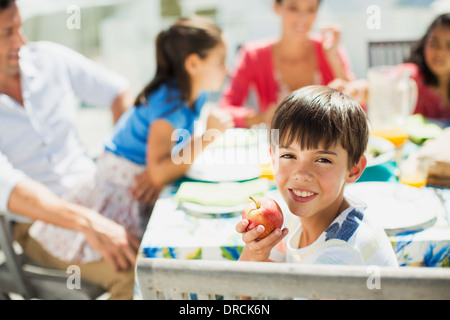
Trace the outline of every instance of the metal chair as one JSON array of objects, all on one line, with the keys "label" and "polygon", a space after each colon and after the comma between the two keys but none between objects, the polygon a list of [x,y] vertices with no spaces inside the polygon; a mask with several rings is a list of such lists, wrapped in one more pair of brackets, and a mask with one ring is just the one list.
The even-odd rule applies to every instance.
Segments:
[{"label": "metal chair", "polygon": [[405,59],[410,55],[412,46],[414,45],[416,41],[408,40],[404,40],[400,41],[368,41],[369,67],[384,65],[395,65],[403,63]]},{"label": "metal chair", "polygon": [[72,289],[68,287],[67,283],[69,275],[65,271],[46,268],[36,265],[27,260],[24,254],[20,252],[20,246],[13,240],[11,223],[4,213],[0,212],[0,300],[7,300],[11,299],[11,294],[15,294],[27,299],[71,300],[90,300],[98,298],[105,293],[104,289],[96,285],[81,280],[81,289]]},{"label": "metal chair", "polygon": [[139,258],[137,264],[136,274],[141,295],[143,299],[189,299],[194,298],[200,300],[215,299],[219,296],[225,300],[234,299],[239,299],[243,296],[259,299],[292,299],[296,297],[317,299],[450,299],[450,269],[438,268],[408,267],[394,268],[366,266],[320,265],[310,265],[286,263],[243,262],[227,261],[166,259],[160,258]]}]

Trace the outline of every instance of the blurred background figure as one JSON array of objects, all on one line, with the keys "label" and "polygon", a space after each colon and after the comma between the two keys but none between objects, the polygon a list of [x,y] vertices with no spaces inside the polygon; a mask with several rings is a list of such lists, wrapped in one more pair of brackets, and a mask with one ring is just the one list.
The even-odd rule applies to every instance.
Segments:
[{"label": "blurred background figure", "polygon": [[[125,76],[130,82],[134,95],[153,77],[156,69],[153,42],[148,40],[155,38],[159,31],[167,27],[180,17],[195,14],[210,17],[220,26],[226,36],[228,45],[227,64],[231,67],[236,66],[238,50],[244,43],[267,38],[278,38],[283,33],[280,18],[273,10],[273,0],[191,0],[18,0],[24,20],[23,29],[29,41],[49,40],[65,45]],[[341,32],[340,43],[346,49],[353,72],[358,79],[365,78],[369,66],[368,41],[403,40],[416,40],[424,34],[431,21],[440,13],[450,11],[449,2],[444,0],[321,0],[316,20],[310,32],[319,34],[324,22],[340,25]],[[103,110],[95,109],[81,103],[76,116],[80,139],[85,143],[89,156],[97,156],[103,151],[104,137],[112,131],[112,121],[109,114]],[[80,28],[67,28],[67,21],[72,22],[76,14],[75,7],[79,8]],[[254,92],[250,92],[248,101],[244,105],[257,110],[257,100]],[[216,104],[221,96],[220,92],[211,95],[208,103]]]},{"label": "blurred background figure", "polygon": [[[450,13],[443,13],[433,19],[423,36],[418,40],[412,44],[410,56],[405,57],[404,62],[393,66],[389,68],[383,67],[378,68],[379,72],[383,72],[382,68],[385,70],[385,79],[380,79],[387,85],[392,76],[404,74],[414,80],[417,87],[417,91],[414,95],[413,104],[404,115],[415,114],[420,114],[427,118],[444,123],[450,121]],[[362,79],[355,81],[346,81],[339,79],[331,83],[330,85],[358,99],[360,103],[368,107],[369,115],[374,112],[373,107],[378,108],[378,104],[374,106],[371,102],[376,102],[369,97],[381,94],[378,92],[372,92],[376,87],[373,82],[374,78],[370,78],[371,74],[376,71],[376,67],[368,70],[369,81]],[[390,110],[378,111],[384,113]],[[393,96],[390,101],[393,102]]]},{"label": "blurred background figure", "polygon": [[[226,49],[221,30],[209,19],[201,17],[193,17],[180,20],[166,30],[161,31],[156,40],[157,56],[157,72],[155,76],[137,97],[135,105],[122,116],[115,127],[113,137],[105,144],[105,150],[96,162],[97,166],[97,173],[74,187],[65,196],[68,201],[83,205],[100,212],[105,216],[123,225],[130,234],[140,241],[141,240],[160,190],[166,185],[182,177],[199,154],[212,141],[201,136],[194,137],[194,123],[198,118],[207,98],[207,92],[221,88],[226,76],[226,68],[225,63]],[[74,231],[36,220],[30,228],[30,235],[55,256],[64,261],[84,264],[99,261],[102,256],[88,244],[84,236]],[[213,129],[221,133],[232,126],[231,117],[226,113],[219,116],[212,111],[207,120],[207,129]],[[178,152],[189,155],[187,160],[176,164],[172,158],[174,145],[180,146]],[[194,147],[201,144],[202,148]]]},{"label": "blurred background figure", "polygon": [[[237,127],[248,127],[269,122],[277,106],[289,93],[302,87],[315,84],[326,85],[337,77],[346,81],[353,80],[353,76],[348,58],[339,44],[340,40],[340,28],[334,25],[322,27],[320,36],[311,34],[312,27],[316,20],[321,0],[275,0],[273,4],[274,12],[281,18],[281,37],[274,39],[268,39],[246,43],[240,51],[236,67],[229,85],[225,90],[220,106],[224,108],[232,114]],[[256,110],[244,107],[250,92],[253,88],[256,92],[258,104]]]},{"label": "blurred background figure", "polygon": [[410,76],[416,81],[418,88],[418,100],[414,112],[421,114],[429,118],[450,120],[450,12],[438,16],[431,24],[424,36],[419,40],[406,64],[404,66],[410,72]]},{"label": "blurred background figure", "polygon": [[103,216],[96,211],[65,200],[62,195],[86,177],[95,173],[95,161],[86,155],[85,150],[77,135],[73,117],[77,104],[74,97],[98,107],[105,107],[116,122],[130,106],[132,102],[127,80],[113,72],[96,64],[82,55],[64,46],[48,41],[28,42],[22,31],[22,17],[15,0],[0,0],[0,209],[2,213],[9,212],[17,215],[7,215],[14,223],[14,237],[20,244],[26,256],[36,263],[46,267],[66,270],[69,263],[61,262],[29,237],[28,231],[31,221],[40,220],[80,232],[103,259],[95,264],[79,266],[83,279],[96,283],[109,291],[111,299],[129,299],[133,292],[133,268],[139,243],[130,237],[121,225]]}]

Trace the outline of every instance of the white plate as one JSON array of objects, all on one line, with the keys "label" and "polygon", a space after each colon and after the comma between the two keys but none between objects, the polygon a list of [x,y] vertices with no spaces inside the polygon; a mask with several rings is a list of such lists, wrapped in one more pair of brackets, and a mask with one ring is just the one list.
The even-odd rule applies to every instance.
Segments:
[{"label": "white plate", "polygon": [[196,216],[206,218],[228,217],[233,216],[241,215],[246,205],[245,203],[240,205],[227,207],[221,206],[206,206],[190,202],[179,202],[179,207],[187,213]]},{"label": "white plate", "polygon": [[366,166],[369,167],[379,165],[392,160],[395,155],[395,147],[393,143],[386,139],[379,137],[373,136],[369,136],[368,149],[373,148],[380,152],[380,155],[374,157],[366,152],[366,156],[368,161]]},{"label": "white plate", "polygon": [[261,170],[259,165],[245,164],[204,164],[201,162],[196,162],[191,166],[190,170],[186,173],[186,177],[196,180],[210,182],[223,182],[242,181],[249,180],[257,178],[261,176]]},{"label": "white plate", "polygon": [[437,197],[426,189],[421,189],[408,186],[397,183],[383,182],[363,182],[346,185],[345,194],[351,198],[360,200],[367,205],[367,209],[366,213],[369,218],[383,228],[390,235],[394,235],[399,233],[419,231],[435,224],[438,214],[441,214],[442,208]]},{"label": "white plate", "polygon": [[269,160],[269,147],[265,140],[264,131],[245,129],[237,129],[233,128],[226,131],[224,135],[220,137],[203,151],[194,162],[186,174],[186,177],[196,180],[212,182],[219,182],[242,181],[257,178],[261,175],[261,169],[260,164]]}]

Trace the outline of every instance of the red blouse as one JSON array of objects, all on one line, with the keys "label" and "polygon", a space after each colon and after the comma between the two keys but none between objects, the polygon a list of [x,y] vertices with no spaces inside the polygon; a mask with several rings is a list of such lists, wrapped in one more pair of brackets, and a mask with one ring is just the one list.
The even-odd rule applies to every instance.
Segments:
[{"label": "red blouse", "polygon": [[[258,99],[258,107],[260,111],[264,111],[268,109],[270,105],[280,103],[279,98],[284,88],[280,88],[280,83],[274,69],[272,50],[275,40],[273,39],[267,39],[250,42],[244,45],[241,49],[238,56],[237,67],[232,74],[232,78],[225,90],[221,100],[218,105],[230,112],[234,119],[236,127],[245,127],[245,117],[250,113],[253,112],[251,108],[243,107],[248,97],[251,88],[253,87],[256,91]],[[331,66],[328,63],[322,45],[322,39],[319,37],[312,38],[318,63],[318,84],[326,85],[330,82],[335,79]],[[339,57],[342,62],[349,77],[354,78],[346,55],[343,48],[339,48]]]},{"label": "red blouse", "polygon": [[450,104],[445,106],[441,99],[425,82],[423,75],[421,74],[417,65],[410,63],[405,63],[399,67],[407,69],[410,73],[410,77],[416,81],[418,88],[418,99],[416,107],[414,113],[421,114],[428,118],[446,120],[450,120]]}]

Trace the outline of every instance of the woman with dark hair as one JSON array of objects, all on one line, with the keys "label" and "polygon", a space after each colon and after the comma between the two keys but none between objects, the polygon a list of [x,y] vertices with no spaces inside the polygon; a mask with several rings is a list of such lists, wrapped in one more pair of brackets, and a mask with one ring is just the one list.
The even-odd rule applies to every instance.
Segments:
[{"label": "woman with dark hair", "polygon": [[[330,26],[322,29],[322,35],[315,35],[310,32],[316,19],[320,4],[320,0],[274,0],[273,4],[275,13],[281,18],[281,36],[277,39],[265,39],[251,42],[244,45],[240,50],[236,68],[219,104],[223,108],[232,113],[236,127],[248,127],[261,123],[268,123],[278,104],[291,92],[302,87],[314,84],[325,85],[337,78],[347,80],[352,80],[353,76],[345,53],[339,44],[340,32],[338,28]],[[257,111],[244,105],[252,88],[256,91],[258,102]]]},{"label": "woman with dark hair", "polygon": [[415,112],[423,115],[429,118],[450,120],[450,13],[446,13],[440,15],[432,22],[424,36],[418,41],[417,45],[413,48],[411,56],[402,67],[408,69],[411,77],[415,80],[418,86],[418,101],[416,107]]},{"label": "woman with dark hair", "polygon": [[[395,66],[401,71],[405,71],[409,72],[410,77],[415,80],[418,88],[418,98],[414,113],[419,114],[431,119],[440,120],[450,120],[450,13],[444,13],[435,18],[428,28],[425,34],[413,47],[411,51],[411,56],[407,59],[405,63]],[[364,105],[367,103],[368,91],[368,82],[362,79],[357,81],[349,82],[338,79],[329,85],[346,93],[357,99],[360,104]]]}]

